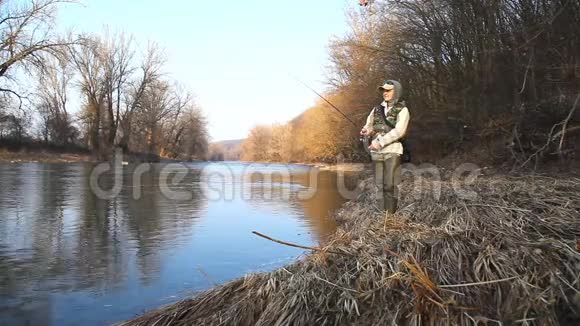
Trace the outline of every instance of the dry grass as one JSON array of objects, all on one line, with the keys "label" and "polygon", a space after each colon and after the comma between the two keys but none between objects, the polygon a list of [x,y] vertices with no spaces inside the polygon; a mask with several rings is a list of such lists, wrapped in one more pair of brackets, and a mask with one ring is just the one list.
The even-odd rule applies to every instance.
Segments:
[{"label": "dry grass", "polygon": [[408,192],[411,183],[403,184],[402,209],[395,215],[387,217],[372,210],[372,185],[368,179],[360,184],[368,190],[357,200],[349,203],[335,215],[343,224],[325,248],[335,253],[316,252],[293,264],[269,273],[251,274],[203,293],[195,297],[146,314],[122,325],[450,325],[540,325],[577,324],[580,320],[580,255],[577,241],[580,237],[580,178],[524,177],[497,177],[481,178],[469,188],[478,194],[477,200],[464,200],[457,196],[449,182],[442,182],[441,198],[437,201],[427,194],[419,199],[412,198]]}]

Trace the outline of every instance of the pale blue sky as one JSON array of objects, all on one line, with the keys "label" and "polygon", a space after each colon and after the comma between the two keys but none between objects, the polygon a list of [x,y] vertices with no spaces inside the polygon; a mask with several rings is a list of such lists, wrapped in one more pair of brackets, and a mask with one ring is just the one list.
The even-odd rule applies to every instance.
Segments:
[{"label": "pale blue sky", "polygon": [[164,49],[168,59],[167,72],[195,94],[209,121],[209,131],[213,141],[246,137],[250,128],[257,124],[285,122],[301,113],[318,99],[315,95],[290,76],[296,76],[314,88],[324,90],[325,68],[328,64],[328,43],[331,37],[343,35],[347,29],[345,10],[356,5],[355,0],[279,0],[275,1],[259,0],[248,1],[240,0],[189,0],[84,0],[84,5],[64,5],[59,11],[58,25],[62,28],[72,27],[75,32],[102,32],[106,24],[112,32],[123,32],[133,35],[139,48],[145,49],[148,41],[155,41]]}]

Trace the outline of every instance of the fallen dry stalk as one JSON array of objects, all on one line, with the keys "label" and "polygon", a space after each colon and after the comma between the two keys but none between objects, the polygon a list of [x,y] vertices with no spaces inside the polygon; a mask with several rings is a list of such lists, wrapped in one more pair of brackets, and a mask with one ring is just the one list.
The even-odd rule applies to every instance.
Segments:
[{"label": "fallen dry stalk", "polygon": [[490,284],[512,280],[521,277],[519,276],[513,276],[515,277],[504,278],[504,279],[488,281],[480,282],[467,283],[450,285],[441,285],[437,287],[441,288],[454,288],[459,287],[474,286]]},{"label": "fallen dry stalk", "polygon": [[252,233],[259,236],[271,241],[284,245],[298,248],[311,250],[321,252],[325,252],[337,254],[342,255],[347,255],[344,253],[338,252],[331,250],[322,248],[307,246],[292,243],[276,239],[273,238],[263,234],[256,231],[252,231]]}]

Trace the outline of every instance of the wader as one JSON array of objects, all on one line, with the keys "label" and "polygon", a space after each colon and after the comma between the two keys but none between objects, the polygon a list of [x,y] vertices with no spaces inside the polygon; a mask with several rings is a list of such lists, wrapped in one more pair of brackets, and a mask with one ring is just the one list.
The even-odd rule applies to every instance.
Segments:
[{"label": "wader", "polygon": [[[377,205],[379,210],[385,210],[390,213],[394,213],[397,209],[398,197],[398,187],[400,180],[400,174],[401,156],[395,153],[384,153],[371,152],[371,158],[373,162],[375,175],[375,182],[377,190]],[[396,123],[397,115],[405,106],[403,102],[398,102],[391,108],[386,117],[384,113],[384,107],[380,106],[375,107],[373,112],[373,129],[375,133],[382,134],[387,133],[393,129]]]},{"label": "wader", "polygon": [[378,157],[373,157],[373,161],[375,177],[377,205],[379,210],[385,210],[390,213],[394,213],[397,209],[398,199],[398,186],[400,182],[400,174],[401,169],[400,164],[401,160],[401,156],[397,154],[387,154],[385,159],[374,160]]}]

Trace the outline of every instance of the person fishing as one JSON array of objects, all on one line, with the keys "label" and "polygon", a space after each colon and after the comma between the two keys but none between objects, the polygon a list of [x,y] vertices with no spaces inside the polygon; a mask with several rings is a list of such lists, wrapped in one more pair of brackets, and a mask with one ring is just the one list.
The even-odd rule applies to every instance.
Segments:
[{"label": "person fishing", "polygon": [[410,118],[410,113],[403,100],[401,100],[403,93],[403,86],[396,80],[387,80],[379,88],[382,92],[383,101],[380,105],[373,108],[367,118],[366,123],[360,132],[360,136],[367,137],[371,141],[368,146],[374,166],[375,182],[378,188],[377,197],[377,204],[378,208],[392,214],[397,210],[398,198],[398,185],[400,181],[400,166],[403,155],[406,161],[410,160],[409,155],[405,150],[402,140],[406,133]]}]

